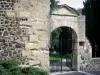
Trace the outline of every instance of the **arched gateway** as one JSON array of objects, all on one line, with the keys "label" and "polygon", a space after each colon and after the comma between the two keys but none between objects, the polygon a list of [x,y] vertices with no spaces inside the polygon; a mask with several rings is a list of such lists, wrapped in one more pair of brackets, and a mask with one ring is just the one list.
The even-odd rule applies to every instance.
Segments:
[{"label": "arched gateway", "polygon": [[[72,53],[71,52],[72,56],[72,59],[71,57],[72,63],[71,61],[72,66],[71,64],[71,69],[76,70],[82,70],[86,69],[86,64],[82,63],[85,61],[86,61],[90,60],[88,59],[87,58],[91,58],[91,47],[85,36],[85,18],[86,17],[82,16],[79,17],[78,13],[75,11],[76,10],[66,5],[60,5],[52,11],[51,16],[51,24],[50,22],[51,26],[50,24],[51,28],[50,30],[51,32],[51,37],[55,35],[52,34],[55,30],[60,28],[62,31],[62,33],[60,33],[60,37],[62,38],[62,42],[61,40],[60,45],[62,45],[61,47],[63,48],[59,49],[63,51],[62,52],[63,54],[65,50],[66,51],[70,49],[71,49]],[[88,49],[88,53],[86,54],[85,55],[89,57],[86,57],[86,60],[80,58],[84,55],[84,52],[85,51],[87,51]],[[57,63],[56,66],[54,64],[52,64],[54,65],[50,64],[50,69],[52,70],[54,66],[56,67],[56,71],[57,69]],[[68,35],[69,33],[71,37],[71,39]],[[66,48],[66,46],[69,47],[71,48]],[[71,46],[69,45],[67,44],[71,44]],[[59,51],[58,54],[60,54]],[[87,64],[89,63],[87,62],[86,62]],[[64,39],[64,44],[63,42]],[[90,53],[89,55],[87,54]],[[62,65],[64,64],[60,64]],[[64,66],[66,66],[65,64]],[[61,67],[63,66],[59,66]],[[64,36],[61,36],[62,35]],[[67,38],[66,36],[67,35]],[[71,41],[68,41],[69,40]],[[53,43],[54,45],[54,42]]]},{"label": "arched gateway", "polygon": [[[62,31],[66,30],[65,31],[65,34],[62,33],[64,32],[62,32],[60,36],[62,41],[60,43],[63,43],[63,41],[67,41],[63,44],[62,45],[66,44],[65,45],[67,46],[70,47],[71,51],[72,49],[72,57],[73,55],[72,60],[72,69],[77,70],[78,70],[78,54],[77,56],[78,50],[78,24],[77,23],[78,19],[77,21],[78,13],[76,11],[68,6],[62,5],[63,6],[58,6],[58,8],[56,8],[56,9],[52,11],[51,16],[51,23],[52,27],[51,31],[52,33],[55,29],[60,28],[61,28]],[[61,51],[62,50],[63,51],[65,49],[67,50],[69,48],[64,48],[66,47],[64,46],[63,45]],[[68,35],[69,32],[70,36],[70,37],[67,36],[66,38],[65,36]],[[71,44],[72,46],[67,45],[67,44]],[[68,40],[67,38],[68,37]]]},{"label": "arched gateway", "polygon": [[78,49],[78,45],[77,40],[78,42],[77,38],[78,40],[76,32],[70,27],[64,26],[60,26],[62,27],[59,27],[53,30],[51,34],[50,41],[50,48],[49,50],[50,54],[49,52],[50,60],[50,70],[51,72],[58,71],[66,71],[73,70],[77,70],[77,65],[78,67],[77,62],[78,62],[77,58],[78,54],[77,56]]}]

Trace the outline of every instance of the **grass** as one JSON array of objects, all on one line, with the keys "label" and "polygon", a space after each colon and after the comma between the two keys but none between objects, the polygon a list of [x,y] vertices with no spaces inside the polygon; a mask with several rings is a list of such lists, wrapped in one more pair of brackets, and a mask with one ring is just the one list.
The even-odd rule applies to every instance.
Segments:
[{"label": "grass", "polygon": [[49,54],[50,59],[49,57],[49,59],[50,63],[54,63],[61,60],[61,58],[64,59],[71,59],[71,55],[67,54],[62,56],[59,54]]}]

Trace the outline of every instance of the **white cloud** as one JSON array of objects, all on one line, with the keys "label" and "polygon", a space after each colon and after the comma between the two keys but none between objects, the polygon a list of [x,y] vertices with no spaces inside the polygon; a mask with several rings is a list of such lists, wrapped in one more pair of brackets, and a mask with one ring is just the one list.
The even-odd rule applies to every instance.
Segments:
[{"label": "white cloud", "polygon": [[83,5],[83,1],[85,0],[56,0],[61,2],[59,3],[62,4],[66,4],[72,7],[77,9],[78,8],[83,8],[84,6]]}]

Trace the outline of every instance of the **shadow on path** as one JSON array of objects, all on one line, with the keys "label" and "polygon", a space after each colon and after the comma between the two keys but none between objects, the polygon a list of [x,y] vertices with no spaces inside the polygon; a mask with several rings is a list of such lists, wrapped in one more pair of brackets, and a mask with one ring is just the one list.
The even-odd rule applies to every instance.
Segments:
[{"label": "shadow on path", "polygon": [[57,63],[50,64],[50,72],[57,72],[61,71],[62,68],[62,71],[71,71],[71,64],[72,64],[70,59],[67,59],[67,62],[66,59],[63,59],[61,63],[61,61],[55,62]]}]

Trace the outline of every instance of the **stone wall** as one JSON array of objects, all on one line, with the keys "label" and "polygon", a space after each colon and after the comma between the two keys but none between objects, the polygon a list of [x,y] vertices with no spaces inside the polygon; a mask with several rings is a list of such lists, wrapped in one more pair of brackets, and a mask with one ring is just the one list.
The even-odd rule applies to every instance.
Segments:
[{"label": "stone wall", "polygon": [[92,49],[90,44],[87,38],[85,40],[84,46],[81,46],[79,50],[80,50],[78,56],[79,54],[79,59],[80,57],[79,61],[80,65],[79,63],[80,66],[80,70],[82,71],[85,70],[89,70],[87,69],[90,64],[92,57]]},{"label": "stone wall", "polygon": [[24,49],[24,43],[23,43],[20,41],[21,29],[19,25],[20,23],[19,22],[19,18],[18,18],[14,16],[15,17],[10,17],[7,15],[7,11],[13,11],[14,9],[14,3],[17,1],[13,0],[0,0],[0,60],[9,59],[10,58],[14,58],[21,59],[22,55],[21,51]]},{"label": "stone wall", "polygon": [[77,34],[78,34],[78,30],[77,17],[71,16],[73,17],[67,16],[61,16],[57,15],[53,15],[51,16],[52,20],[52,30],[51,31],[55,30],[56,28],[63,27],[68,27],[72,28],[75,32]]},{"label": "stone wall", "polygon": [[89,64],[86,69],[86,70],[93,71],[100,71],[100,58],[92,58],[90,62],[89,60]]},{"label": "stone wall", "polygon": [[78,25],[79,29],[78,27],[79,31],[79,35],[80,39],[79,37],[79,42],[84,42],[84,45],[79,47],[79,54],[78,54],[80,59],[79,60],[80,65],[79,63],[80,67],[80,70],[83,70],[81,71],[85,70],[89,71],[94,70],[92,71],[96,70],[96,71],[100,70],[100,58],[92,58],[92,47],[90,42],[86,36],[85,33],[85,28],[86,30],[85,25],[85,16],[81,15],[78,17]]},{"label": "stone wall", "polygon": [[83,70],[81,71],[86,70],[87,70],[87,69],[90,64],[92,57],[92,50],[91,45],[85,34],[85,16],[81,15],[79,15],[78,19],[78,23],[79,37],[78,41],[79,43],[79,51],[78,52],[79,60],[78,60],[80,68],[79,66],[79,70]]},{"label": "stone wall", "polygon": [[49,37],[49,32],[48,28],[49,20],[50,2],[49,0],[0,0],[0,59],[16,58],[21,59],[22,63],[20,64],[25,66],[29,65],[33,65],[33,66],[37,64],[38,65],[47,69],[49,68],[49,53],[48,49]]}]

